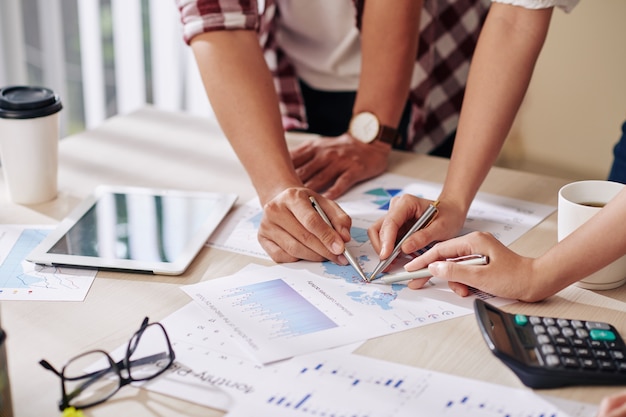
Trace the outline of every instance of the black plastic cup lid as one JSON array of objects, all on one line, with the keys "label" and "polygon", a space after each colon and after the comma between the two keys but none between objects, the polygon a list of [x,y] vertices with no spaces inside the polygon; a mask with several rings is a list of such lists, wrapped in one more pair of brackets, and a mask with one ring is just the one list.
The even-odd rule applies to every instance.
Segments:
[{"label": "black plastic cup lid", "polygon": [[43,87],[27,86],[11,86],[0,89],[0,118],[9,119],[27,119],[47,116],[56,113],[62,109],[62,104],[60,98],[52,90]]}]

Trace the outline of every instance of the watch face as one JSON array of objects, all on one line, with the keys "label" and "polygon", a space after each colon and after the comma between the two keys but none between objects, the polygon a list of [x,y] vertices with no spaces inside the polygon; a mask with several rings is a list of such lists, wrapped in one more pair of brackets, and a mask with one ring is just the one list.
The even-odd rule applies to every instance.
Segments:
[{"label": "watch face", "polygon": [[367,112],[363,112],[354,116],[350,124],[349,132],[351,136],[363,142],[368,143],[374,140],[378,134],[380,126],[378,119],[374,114]]}]

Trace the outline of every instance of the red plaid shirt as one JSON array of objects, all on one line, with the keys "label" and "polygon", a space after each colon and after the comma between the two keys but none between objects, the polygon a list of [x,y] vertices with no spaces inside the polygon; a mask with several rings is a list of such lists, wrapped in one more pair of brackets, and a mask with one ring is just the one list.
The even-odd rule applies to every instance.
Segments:
[{"label": "red plaid shirt", "polygon": [[[448,135],[456,129],[471,57],[491,0],[425,0],[421,15],[419,47],[416,62],[419,73],[423,74],[416,87],[411,90],[409,97],[412,107],[408,140],[404,149],[427,153],[443,142]],[[259,14],[257,0],[176,0],[182,18],[184,38],[187,43],[196,35],[213,30],[240,29],[256,30],[265,53],[265,59],[275,79],[275,84],[280,100],[280,108],[284,129],[306,128],[306,116],[294,67],[275,41],[275,22],[281,12],[274,0],[266,0],[264,11]],[[364,0],[354,0],[356,11],[355,25],[359,26]]]}]

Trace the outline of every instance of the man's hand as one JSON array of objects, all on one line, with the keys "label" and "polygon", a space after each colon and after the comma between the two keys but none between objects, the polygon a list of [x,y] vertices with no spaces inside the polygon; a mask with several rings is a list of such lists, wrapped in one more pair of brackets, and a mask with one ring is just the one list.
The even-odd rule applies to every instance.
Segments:
[{"label": "man's hand", "polygon": [[[350,233],[351,219],[334,201],[328,200],[309,189],[301,187],[287,188],[263,206],[263,215],[258,234],[259,242],[271,258],[276,262],[293,262],[301,259],[312,261],[318,261],[329,260],[341,265],[346,265],[347,261],[343,255],[344,243],[350,240]],[[309,198],[312,194],[314,196],[332,223],[332,227],[328,226],[322,218],[313,207]]]},{"label": "man's hand", "polygon": [[290,151],[291,156],[298,175],[305,186],[323,194],[327,198],[333,200],[339,197],[356,184],[384,173],[388,165],[388,157],[392,146],[378,141],[368,144],[360,142],[346,133],[336,138],[322,137],[313,139]]}]

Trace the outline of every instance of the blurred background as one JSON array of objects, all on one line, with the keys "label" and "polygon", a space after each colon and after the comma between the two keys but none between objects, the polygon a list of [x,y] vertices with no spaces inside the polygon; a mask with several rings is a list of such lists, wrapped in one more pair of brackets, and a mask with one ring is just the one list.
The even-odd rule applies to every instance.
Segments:
[{"label": "blurred background", "polygon": [[569,15],[559,10],[554,11],[551,28],[522,107],[502,153],[498,164],[519,169],[573,179],[606,179],[613,160],[612,150],[621,135],[621,125],[626,119],[626,6],[625,0],[582,0]]},{"label": "blurred background", "polygon": [[181,110],[204,116],[212,115],[190,50],[183,41],[179,14],[173,0],[0,0],[0,85],[30,84],[49,87],[60,95],[64,104],[62,116],[62,137],[95,127],[111,116],[127,113],[149,104],[168,110]]}]

